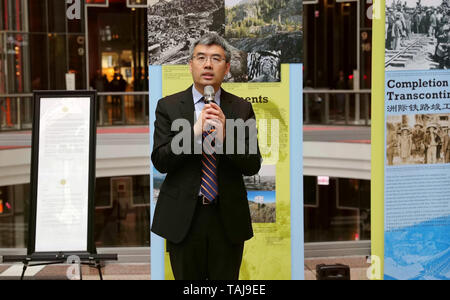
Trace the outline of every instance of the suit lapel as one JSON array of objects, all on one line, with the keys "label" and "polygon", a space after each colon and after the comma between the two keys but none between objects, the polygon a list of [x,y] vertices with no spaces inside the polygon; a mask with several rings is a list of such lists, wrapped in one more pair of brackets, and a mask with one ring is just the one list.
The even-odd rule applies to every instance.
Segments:
[{"label": "suit lapel", "polygon": [[[222,89],[220,106],[225,116],[226,120],[234,120],[235,118],[233,110],[233,99],[231,95],[224,90]],[[218,160],[218,164],[217,168],[219,173],[217,174],[220,174],[221,169],[220,167],[223,156],[221,155],[217,156]],[[224,149],[222,150],[226,151],[226,147],[224,144]],[[219,176],[219,181],[220,183],[221,176]],[[220,189],[220,184],[219,186],[219,191]]]},{"label": "suit lapel", "polygon": [[184,119],[186,119],[190,122],[191,126],[194,126],[194,122],[195,108],[193,100],[192,90],[192,86],[190,86],[185,92],[184,91],[180,100],[180,111]]},{"label": "suit lapel", "polygon": [[230,97],[231,95],[224,90],[222,89],[221,97],[221,101],[220,106],[227,120],[228,119],[234,119],[233,107],[232,102],[232,97]]}]

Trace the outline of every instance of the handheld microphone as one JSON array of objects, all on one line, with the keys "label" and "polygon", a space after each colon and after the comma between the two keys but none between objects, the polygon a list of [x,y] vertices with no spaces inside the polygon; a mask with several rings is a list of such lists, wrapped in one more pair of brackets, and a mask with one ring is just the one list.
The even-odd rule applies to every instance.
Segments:
[{"label": "handheld microphone", "polygon": [[213,101],[214,101],[215,97],[215,92],[213,86],[209,85],[204,88],[204,98],[206,103],[209,104]]}]

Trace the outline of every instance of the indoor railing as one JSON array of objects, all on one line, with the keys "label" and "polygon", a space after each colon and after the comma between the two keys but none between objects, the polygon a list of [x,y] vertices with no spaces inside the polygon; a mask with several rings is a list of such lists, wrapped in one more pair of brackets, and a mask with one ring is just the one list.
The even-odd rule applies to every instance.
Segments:
[{"label": "indoor railing", "polygon": [[[303,114],[305,124],[328,125],[346,125],[371,126],[371,90],[332,90],[304,89],[303,96]],[[98,94],[97,110],[98,108],[97,123],[98,127],[115,126],[149,126],[148,92],[102,92]],[[32,126],[32,104],[33,94],[22,94],[0,95],[0,131],[7,131],[30,130]]]},{"label": "indoor railing", "polygon": [[332,125],[346,125],[371,126],[371,90],[331,90],[307,89],[305,88],[303,92],[303,104],[304,124]]}]

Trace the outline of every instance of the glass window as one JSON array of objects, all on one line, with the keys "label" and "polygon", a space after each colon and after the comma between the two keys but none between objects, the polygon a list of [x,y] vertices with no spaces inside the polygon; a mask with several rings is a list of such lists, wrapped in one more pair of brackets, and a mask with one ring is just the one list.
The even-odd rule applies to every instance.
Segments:
[{"label": "glass window", "polygon": [[84,14],[85,12],[84,5],[85,5],[83,1],[80,1],[80,19],[76,19],[70,20],[72,19],[66,19],[69,33],[84,33],[85,31],[85,18]]},{"label": "glass window", "polygon": [[89,87],[101,93],[116,92],[114,96],[99,95],[99,105],[98,126],[122,125],[143,125],[148,124],[148,95],[123,95],[123,93],[135,91],[140,92],[148,91],[147,18],[146,8],[128,8],[125,0],[110,2],[108,9],[101,7],[88,7],[89,70]]},{"label": "glass window", "polygon": [[5,42],[4,41],[6,34],[0,32],[0,94],[6,94],[6,53],[4,53],[4,46]]},{"label": "glass window", "polygon": [[25,24],[25,20],[27,0],[0,0],[0,30],[21,31],[26,31]]},{"label": "glass window", "polygon": [[29,47],[28,34],[16,33],[6,33],[5,37],[6,47],[6,57],[7,63],[6,80],[6,92],[11,94],[14,93],[25,93],[29,88],[29,67],[28,54],[30,50]]},{"label": "glass window", "polygon": [[32,106],[33,101],[32,97],[23,97],[25,98],[20,98],[20,111],[21,125],[20,123],[21,128],[19,129],[30,129],[32,128],[33,114],[33,104]]},{"label": "glass window", "polygon": [[0,30],[6,30],[6,28],[4,27],[6,27],[5,23],[6,19],[3,16],[5,16],[4,5],[4,1],[6,0],[0,0],[0,16],[1,16],[0,19]]},{"label": "glass window", "polygon": [[317,181],[316,177],[310,176],[305,176],[303,177],[304,185],[304,205],[306,206],[310,206],[315,207],[318,205],[317,190]]},{"label": "glass window", "polygon": [[67,1],[63,0],[26,0],[28,3],[29,27],[29,32],[56,32],[60,33],[64,32],[75,33],[84,33],[84,2],[80,0],[80,9],[79,7],[80,18],[71,20],[66,17],[66,13],[69,7],[72,7],[73,4],[66,4]]},{"label": "glass window", "polygon": [[47,6],[47,2],[46,0],[42,0],[40,1],[28,1],[29,29],[30,32],[38,32],[42,33],[48,31],[47,24],[47,12],[46,8]]},{"label": "glass window", "polygon": [[[82,18],[84,13],[83,4],[80,9],[81,19],[70,20],[66,19],[66,1],[57,0],[27,1],[10,1],[10,2],[27,4],[20,9],[28,7],[28,29],[30,33],[9,33],[4,37],[7,49],[4,55],[9,63],[1,65],[8,65],[8,73],[17,76],[10,76],[4,80],[0,79],[0,85],[7,85],[6,93],[28,93],[38,89],[66,89],[65,74],[69,72],[76,74],[76,89],[86,89],[86,49],[84,33],[84,22]],[[0,78],[5,73],[0,65]],[[20,30],[26,31],[27,27]]]},{"label": "glass window", "polygon": [[48,36],[48,40],[49,58],[59,57],[56,59],[50,59],[50,63],[47,65],[49,77],[49,89],[54,90],[66,90],[65,73],[74,73],[76,76],[76,89],[82,89],[86,86],[85,63],[85,47],[84,36],[80,35],[49,33]]},{"label": "glass window", "polygon": [[17,121],[18,109],[18,100],[15,98],[6,97],[8,98],[0,98],[0,129],[10,130],[12,129],[16,129],[17,127],[18,119]]},{"label": "glass window", "polygon": [[373,1],[362,1],[361,4],[361,13],[360,11],[361,17],[361,28],[372,28],[372,24],[373,16],[372,18],[374,8],[372,7],[374,6]]},{"label": "glass window", "polygon": [[0,248],[26,248],[28,229],[28,220],[29,186],[30,185],[26,184],[25,185],[7,186],[0,187]]},{"label": "glass window", "polygon": [[[370,181],[357,179],[332,178],[318,185],[317,177],[305,175],[304,180],[305,205],[304,210],[305,242],[324,242],[370,240]],[[97,247],[150,247],[150,208],[149,204],[150,180],[148,175],[130,176],[100,178],[96,179],[94,239]],[[26,247],[28,226],[29,184],[12,186],[0,187],[0,248],[17,248]]]},{"label": "glass window", "polygon": [[305,242],[328,242],[343,241],[370,240],[370,181],[357,179],[330,178],[328,183],[317,185],[317,177],[305,176],[305,185],[304,189],[305,203],[304,213],[305,217]]},{"label": "glass window", "polygon": [[75,74],[76,78],[76,89],[84,89],[86,86],[86,66],[85,39],[84,35],[76,34],[67,35],[68,50],[68,72]]},{"label": "glass window", "polygon": [[[97,247],[150,247],[150,209],[149,202],[150,180],[148,175],[140,176],[97,178],[96,182],[95,205],[95,214],[94,239]],[[23,185],[7,186],[0,187],[0,248],[27,248],[28,231],[30,184]]]},{"label": "glass window", "polygon": [[[304,19],[303,23],[304,33],[304,74],[305,86],[315,88],[344,89],[353,89],[352,79],[353,71],[357,69],[357,33],[357,6],[356,2],[352,2],[338,3],[334,1],[319,1],[318,5],[308,5],[304,6]],[[345,85],[339,81],[341,71],[344,75]]]},{"label": "glass window", "polygon": [[361,78],[361,89],[371,89],[372,73],[372,21],[373,3],[369,3],[367,0],[366,3],[361,5],[361,21],[360,38],[361,42],[360,49]]},{"label": "glass window", "polygon": [[49,82],[50,84],[49,89],[54,90],[66,90],[65,75],[68,71],[67,60],[67,54],[66,35],[54,34],[50,33],[48,37],[49,48],[49,54],[50,62],[47,67],[49,70]]},{"label": "glass window", "polygon": [[[140,8],[127,8],[125,0],[109,4],[109,9],[94,7],[88,8],[89,35],[89,62],[90,66],[89,75],[89,80],[94,89],[95,81],[105,76],[109,83],[103,86],[104,91],[122,92],[129,91],[148,91],[148,77],[147,32],[146,9]],[[121,76],[126,84],[118,84],[112,83],[116,74]]]},{"label": "glass window", "polygon": [[0,190],[0,247],[9,248],[14,244],[14,237],[13,226],[11,226],[12,222],[12,215],[11,204],[12,200],[11,189],[8,187],[1,187]]},{"label": "glass window", "polygon": [[47,0],[48,4],[48,31],[51,32],[62,33],[67,31],[66,28],[66,19],[67,21],[66,12],[66,1],[56,0]]},{"label": "glass window", "polygon": [[372,29],[361,29],[360,33],[361,35],[361,50],[360,54],[361,74],[361,84],[360,89],[371,89],[372,73]]},{"label": "glass window", "polygon": [[101,178],[97,178],[96,193],[95,230],[95,239],[97,247],[150,247],[150,235],[149,186],[150,180],[148,175],[145,176],[135,176],[121,177]]},{"label": "glass window", "polygon": [[30,76],[31,84],[31,90],[49,90],[49,71],[47,67],[49,65],[48,56],[48,45],[47,41],[48,35],[44,33],[39,34],[35,33],[30,34],[30,49],[40,49],[40,51],[30,51],[30,64],[31,78]]}]

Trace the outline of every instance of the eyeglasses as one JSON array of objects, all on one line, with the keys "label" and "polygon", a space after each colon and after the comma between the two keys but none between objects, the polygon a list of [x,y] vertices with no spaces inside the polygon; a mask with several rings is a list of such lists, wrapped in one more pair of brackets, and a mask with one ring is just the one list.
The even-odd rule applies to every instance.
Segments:
[{"label": "eyeglasses", "polygon": [[214,56],[209,57],[204,55],[195,55],[197,56],[193,56],[193,58],[194,62],[200,65],[201,65],[205,64],[208,60],[214,65],[218,65],[222,63],[222,61],[225,61],[225,59],[219,56],[214,55]]}]

